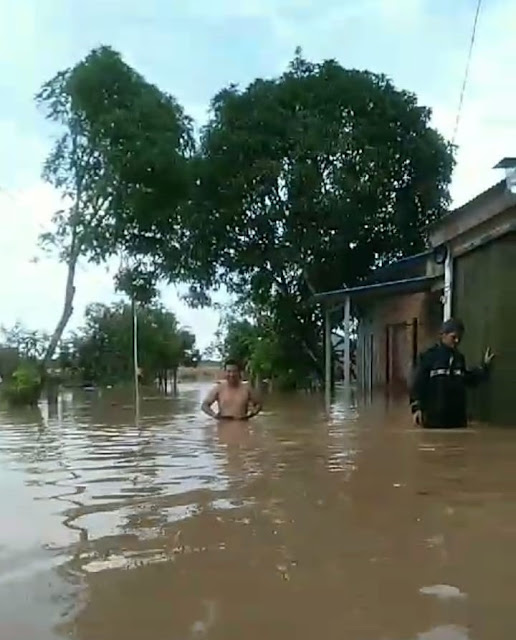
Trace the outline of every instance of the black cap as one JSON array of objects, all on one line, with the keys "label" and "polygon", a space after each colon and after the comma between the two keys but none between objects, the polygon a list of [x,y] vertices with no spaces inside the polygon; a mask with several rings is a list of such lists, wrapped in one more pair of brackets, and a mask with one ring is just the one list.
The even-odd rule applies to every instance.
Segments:
[{"label": "black cap", "polygon": [[462,336],[465,331],[464,323],[459,319],[455,319],[451,318],[443,322],[441,329],[441,333],[445,334],[456,333]]}]

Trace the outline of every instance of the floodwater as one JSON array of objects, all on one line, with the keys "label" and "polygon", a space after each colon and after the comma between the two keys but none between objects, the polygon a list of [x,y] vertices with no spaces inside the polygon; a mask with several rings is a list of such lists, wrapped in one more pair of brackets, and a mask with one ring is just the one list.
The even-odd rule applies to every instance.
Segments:
[{"label": "floodwater", "polygon": [[7,640],[202,640],[503,640],[516,638],[515,594],[516,590],[516,430],[476,427],[464,432],[425,432],[411,428],[405,405],[386,404],[385,398],[365,405],[342,396],[327,415],[319,399],[306,396],[269,400],[265,412],[251,423],[218,425],[198,413],[203,386],[182,386],[178,398],[144,399],[138,427],[128,398],[82,393],[63,395],[57,407],[0,414],[0,638]]}]

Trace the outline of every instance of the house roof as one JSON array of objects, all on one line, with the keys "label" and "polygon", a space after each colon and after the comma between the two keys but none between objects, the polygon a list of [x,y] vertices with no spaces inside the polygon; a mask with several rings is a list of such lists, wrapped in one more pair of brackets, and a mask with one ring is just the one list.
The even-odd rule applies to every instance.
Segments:
[{"label": "house roof", "polygon": [[424,276],[386,282],[375,283],[337,290],[319,293],[314,296],[316,301],[326,303],[336,303],[343,302],[348,296],[352,299],[360,299],[385,296],[399,294],[408,294],[429,291],[436,282],[442,279],[442,276]]},{"label": "house roof", "polygon": [[495,197],[503,195],[506,190],[506,180],[504,179],[479,194],[459,207],[452,210],[428,226],[428,230],[432,232],[455,219],[463,215],[468,213],[475,208],[480,207]]},{"label": "house roof", "polygon": [[428,257],[432,254],[432,250],[427,250],[420,253],[405,257],[373,270],[365,280],[363,284],[367,285],[375,283],[388,282],[419,277],[425,275]]},{"label": "house roof", "polygon": [[506,187],[508,182],[504,179],[483,192],[460,207],[455,209],[428,228],[431,245],[435,247],[455,240],[472,229],[493,220],[503,213],[513,209],[516,205],[516,194]]}]

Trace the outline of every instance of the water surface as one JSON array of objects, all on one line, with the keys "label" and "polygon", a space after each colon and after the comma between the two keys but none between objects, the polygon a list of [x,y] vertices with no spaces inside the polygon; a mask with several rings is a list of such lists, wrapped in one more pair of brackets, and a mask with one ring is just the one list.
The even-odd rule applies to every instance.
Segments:
[{"label": "water surface", "polygon": [[2,519],[0,539],[0,638],[8,640],[182,640],[203,638],[218,640],[503,640],[516,637],[516,618],[514,614],[516,517],[516,431],[477,427],[464,432],[424,432],[412,428],[405,406],[380,400],[366,404],[341,396],[328,415],[319,399],[306,396],[269,400],[265,413],[249,424],[216,425],[197,411],[205,386],[183,385],[177,398],[146,398],[142,404],[140,424],[136,427],[130,398],[114,394],[66,393],[55,407],[0,414],[0,476]]}]

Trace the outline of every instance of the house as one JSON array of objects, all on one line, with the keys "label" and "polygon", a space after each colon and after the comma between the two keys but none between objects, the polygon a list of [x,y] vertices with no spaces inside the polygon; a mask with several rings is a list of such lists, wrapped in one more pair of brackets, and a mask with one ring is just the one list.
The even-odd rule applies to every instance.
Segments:
[{"label": "house", "polygon": [[[418,353],[436,341],[442,320],[452,316],[462,318],[467,328],[462,348],[470,365],[479,362],[486,347],[490,346],[497,355],[490,384],[476,391],[471,405],[475,418],[501,424],[516,424],[516,403],[512,399],[516,381],[516,300],[516,158],[506,158],[496,166],[506,170],[506,178],[462,206],[447,214],[428,229],[429,249],[423,253],[403,259],[373,272],[372,277],[361,286],[318,294],[317,299],[323,304],[326,314],[326,333],[331,332],[332,316],[336,310],[345,308],[345,334],[350,341],[351,315],[358,319],[357,354],[358,383],[363,389],[384,388],[402,391],[406,390]],[[326,339],[326,360],[331,361],[331,342]],[[344,363],[344,370],[349,372],[349,356]]]}]

